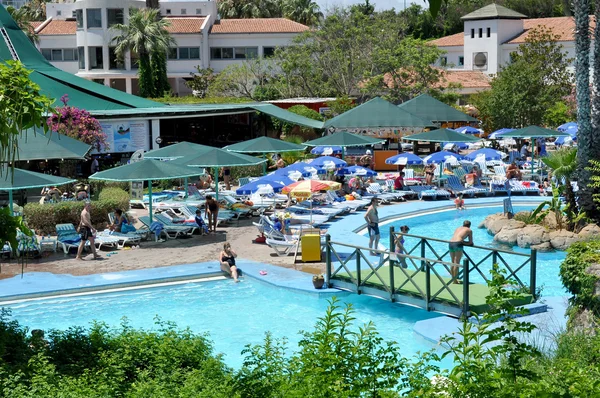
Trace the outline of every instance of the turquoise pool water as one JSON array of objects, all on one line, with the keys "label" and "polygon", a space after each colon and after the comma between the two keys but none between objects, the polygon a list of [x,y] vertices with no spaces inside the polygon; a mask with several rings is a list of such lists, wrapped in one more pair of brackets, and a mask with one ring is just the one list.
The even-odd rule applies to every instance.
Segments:
[{"label": "turquoise pool water", "polygon": [[[487,215],[503,211],[501,207],[486,207],[478,208],[472,207],[462,211],[452,210],[439,212],[426,215],[397,220],[385,225],[381,226],[381,244],[389,248],[389,227],[394,226],[397,232],[402,225],[407,225],[411,228],[409,234],[446,240],[450,240],[455,229],[463,224],[463,220],[469,220],[472,224],[475,245],[487,247],[500,247],[522,253],[530,253],[529,249],[513,248],[497,245],[493,240],[493,236],[489,235],[485,229],[479,229],[478,227]],[[537,286],[542,288],[542,295],[548,297],[565,295],[566,291],[562,285],[559,275],[560,264],[565,258],[565,252],[537,253]],[[479,249],[474,249],[466,247],[465,251],[474,259],[481,259],[489,252]],[[525,258],[518,256],[502,255],[509,265],[522,264]],[[438,254],[444,253],[447,249],[447,244],[432,241],[431,245]],[[529,266],[526,266],[517,274],[522,281],[529,283]],[[407,237],[404,245],[407,250],[411,250],[417,243],[417,239]],[[484,282],[483,277],[472,272],[470,276],[472,282]],[[487,261],[487,266],[481,267],[482,271],[488,276],[491,261]],[[515,207],[515,212],[530,209],[525,207]],[[417,249],[413,254],[419,256],[421,250]],[[431,258],[431,251],[427,250],[426,257]]]},{"label": "turquoise pool water", "polygon": [[[270,331],[276,338],[288,337],[290,348],[295,350],[300,339],[299,330],[312,331],[317,318],[323,316],[328,304],[327,300],[313,295],[275,287],[246,277],[244,282],[235,285],[231,280],[197,283],[124,292],[25,302],[9,306],[15,319],[31,328],[51,329],[64,329],[72,325],[89,326],[92,320],[104,321],[112,326],[118,326],[123,316],[127,317],[132,326],[153,329],[155,316],[174,322],[180,327],[189,327],[195,332],[209,334],[215,345],[215,351],[225,354],[225,362],[236,369],[242,366],[243,358],[240,354],[246,343],[257,344],[262,342],[265,332]],[[398,341],[404,356],[411,357],[418,351],[429,351],[433,345],[413,334],[413,326],[417,321],[439,316],[419,309],[398,305],[370,297],[346,294],[339,299],[345,303],[352,303],[356,311],[356,327],[372,321],[385,340]]]}]

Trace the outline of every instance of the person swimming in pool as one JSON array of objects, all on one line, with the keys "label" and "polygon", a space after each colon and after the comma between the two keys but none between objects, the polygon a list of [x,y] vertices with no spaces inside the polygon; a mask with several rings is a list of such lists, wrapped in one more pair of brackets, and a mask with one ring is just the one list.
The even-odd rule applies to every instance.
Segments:
[{"label": "person swimming in pool", "polygon": [[395,252],[397,256],[398,262],[401,264],[402,268],[408,268],[405,257],[399,256],[399,254],[407,254],[406,250],[404,247],[404,241],[405,243],[404,234],[408,233],[410,229],[407,225],[400,226],[400,233],[395,239]]},{"label": "person swimming in pool", "polygon": [[462,226],[456,229],[449,243],[449,252],[451,257],[451,261],[454,264],[451,268],[451,275],[453,283],[461,283],[458,279],[458,274],[460,262],[463,254],[463,246],[473,246],[473,240],[472,231],[470,228],[472,222],[465,220]]}]

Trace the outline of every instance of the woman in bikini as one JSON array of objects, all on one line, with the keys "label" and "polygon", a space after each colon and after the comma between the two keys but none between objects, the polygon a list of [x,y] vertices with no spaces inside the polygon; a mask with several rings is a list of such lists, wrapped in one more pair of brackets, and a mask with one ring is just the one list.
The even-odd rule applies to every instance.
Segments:
[{"label": "woman in bikini", "polygon": [[238,271],[235,260],[237,253],[231,248],[231,244],[229,242],[225,242],[224,245],[223,250],[220,254],[219,259],[220,264],[223,271],[229,273],[233,278],[236,283],[239,282],[238,275],[239,273],[241,276],[241,271]]},{"label": "woman in bikini", "polygon": [[425,184],[427,185],[431,185],[433,181],[434,176],[435,166],[434,164],[429,164],[431,165],[426,166],[425,171],[426,178],[425,179]]}]

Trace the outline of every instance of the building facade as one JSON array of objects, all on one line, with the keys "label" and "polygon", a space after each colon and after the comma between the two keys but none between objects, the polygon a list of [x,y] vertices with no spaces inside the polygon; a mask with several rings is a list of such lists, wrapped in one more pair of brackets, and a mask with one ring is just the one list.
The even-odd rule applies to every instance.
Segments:
[{"label": "building facade", "polygon": [[[257,57],[267,57],[273,54],[275,48],[289,45],[293,38],[309,27],[283,18],[261,19],[232,19],[222,20],[217,16],[217,1],[172,1],[166,0],[159,3],[162,16],[171,23],[168,29],[177,45],[169,50],[167,63],[168,77],[173,92],[178,95],[192,94],[185,84],[197,67],[214,69],[217,73],[233,63]],[[115,24],[128,24],[130,8],[145,8],[145,2],[138,0],[80,0],[72,2],[47,3],[46,8],[47,21],[35,23],[35,30],[39,37],[38,49],[56,67],[84,78],[133,94],[138,94],[137,59],[136,54],[129,51],[121,57],[116,53],[113,40],[119,33],[112,28]]]}]

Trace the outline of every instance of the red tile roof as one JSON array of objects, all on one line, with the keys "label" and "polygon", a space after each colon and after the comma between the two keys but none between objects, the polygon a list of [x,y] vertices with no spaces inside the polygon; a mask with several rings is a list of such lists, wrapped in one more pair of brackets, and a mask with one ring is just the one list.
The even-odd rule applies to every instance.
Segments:
[{"label": "red tile roof", "polygon": [[[573,41],[574,39],[575,25],[573,17],[555,17],[553,18],[546,18],[524,19],[523,22],[524,30],[514,38],[506,42],[508,44],[519,44],[524,43],[530,30],[539,26],[543,26],[551,30],[553,34],[559,36],[558,41]],[[439,46],[464,46],[464,33],[462,32],[456,34],[444,37],[432,41],[429,43]],[[595,27],[595,22],[593,16],[590,16],[590,28]]]},{"label": "red tile roof", "polygon": [[441,73],[441,77],[440,81],[437,85],[438,87],[443,88],[447,87],[451,83],[455,83],[460,84],[463,88],[482,89],[486,89],[490,88],[490,80],[487,75],[480,71],[456,70],[443,70]]},{"label": "red tile roof", "polygon": [[74,35],[76,32],[76,21],[72,20],[51,20],[37,33],[40,35]]},{"label": "red tile roof", "polygon": [[253,18],[251,19],[221,19],[219,23],[215,23],[212,27],[211,33],[216,34],[247,33],[300,33],[309,29],[309,27],[299,23],[283,18]]},{"label": "red tile roof", "polygon": [[204,17],[165,17],[164,19],[170,22],[171,26],[167,27],[167,31],[172,34],[189,34],[200,33],[203,24],[206,18]]}]

